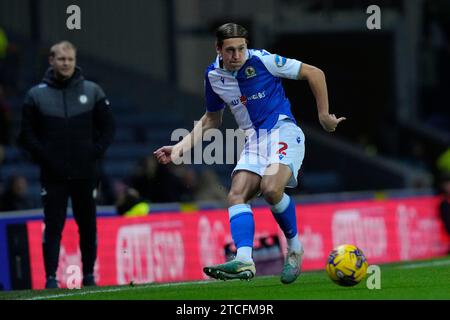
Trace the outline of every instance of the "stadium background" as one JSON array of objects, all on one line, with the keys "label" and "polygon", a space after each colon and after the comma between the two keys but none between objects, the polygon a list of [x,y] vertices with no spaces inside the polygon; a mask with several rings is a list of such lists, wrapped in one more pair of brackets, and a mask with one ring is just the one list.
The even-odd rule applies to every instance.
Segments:
[{"label": "stadium background", "polygon": [[[47,66],[48,46],[62,39],[71,40],[78,48],[78,62],[88,79],[96,81],[104,88],[112,103],[118,126],[116,139],[104,162],[99,212],[100,242],[112,236],[112,241],[101,243],[97,273],[101,284],[123,284],[128,282],[175,281],[201,279],[200,266],[207,263],[223,261],[230,252],[225,197],[232,165],[198,165],[162,168],[155,164],[150,154],[158,147],[170,143],[170,133],[177,128],[191,128],[204,111],[202,94],[204,69],[214,58],[214,29],[223,22],[234,21],[249,27],[252,48],[261,48],[319,66],[327,75],[331,111],[348,119],[334,135],[325,134],[318,123],[313,98],[306,83],[284,81],[295,114],[307,137],[307,151],[298,188],[289,192],[299,200],[299,226],[303,240],[315,249],[305,261],[305,269],[319,268],[331,246],[347,241],[358,244],[376,263],[423,258],[447,254],[448,239],[438,213],[440,178],[449,172],[448,153],[450,131],[449,106],[445,94],[449,84],[450,5],[444,0],[385,1],[201,0],[108,1],[0,0],[0,92],[1,108],[0,187],[5,193],[11,176],[22,176],[16,211],[4,207],[0,215],[0,282],[3,289],[41,288],[43,276],[39,237],[42,229],[37,167],[17,148],[16,137],[20,124],[20,111],[25,92],[40,80]],[[263,202],[255,201],[260,211],[257,238],[261,261],[259,269],[273,274],[279,260],[278,233]],[[119,218],[115,205],[127,186],[135,187],[150,203],[150,214],[143,218]],[[76,246],[76,229],[70,220],[64,233],[61,265],[79,264],[79,252]],[[81,30],[68,30],[66,8],[75,3],[81,8]],[[381,8],[381,30],[368,30],[366,8],[375,3]],[[230,112],[226,112],[222,129],[236,127]],[[277,249],[275,256],[269,249]]]}]

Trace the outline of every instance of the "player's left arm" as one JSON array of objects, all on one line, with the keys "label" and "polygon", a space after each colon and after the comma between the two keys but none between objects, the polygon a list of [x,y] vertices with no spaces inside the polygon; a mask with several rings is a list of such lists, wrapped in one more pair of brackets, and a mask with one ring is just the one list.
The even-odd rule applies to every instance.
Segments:
[{"label": "player's left arm", "polygon": [[334,114],[329,114],[329,107],[327,87],[326,80],[324,72],[320,69],[314,66],[302,63],[299,71],[297,79],[302,80],[307,80],[315,98],[318,112],[319,121],[324,129],[329,132],[334,132],[338,124],[342,121],[347,119],[344,117],[337,118]]}]

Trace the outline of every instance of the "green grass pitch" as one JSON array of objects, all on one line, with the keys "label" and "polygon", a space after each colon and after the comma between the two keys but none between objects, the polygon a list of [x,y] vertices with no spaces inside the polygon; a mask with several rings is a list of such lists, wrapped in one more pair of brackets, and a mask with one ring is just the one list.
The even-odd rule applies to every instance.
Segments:
[{"label": "green grass pitch", "polygon": [[450,257],[412,262],[381,265],[381,289],[369,290],[366,285],[367,278],[354,287],[341,287],[330,281],[325,271],[304,272],[296,282],[290,285],[284,285],[280,283],[278,276],[258,276],[250,281],[222,281],[212,280],[193,282],[156,284],[146,284],[131,286],[117,286],[88,288],[77,290],[22,290],[6,292],[0,292],[0,299],[29,299],[33,300],[52,299],[61,299],[66,300],[77,299],[100,300],[240,300],[311,300],[331,300],[405,299],[450,299]]}]

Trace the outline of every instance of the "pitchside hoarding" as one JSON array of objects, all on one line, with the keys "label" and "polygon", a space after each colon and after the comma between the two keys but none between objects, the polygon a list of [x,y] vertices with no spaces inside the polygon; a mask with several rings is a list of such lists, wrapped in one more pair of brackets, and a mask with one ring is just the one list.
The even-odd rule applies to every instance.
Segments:
[{"label": "pitchside hoarding", "polygon": [[[95,273],[99,285],[119,285],[133,283],[168,282],[207,279],[202,272],[202,266],[224,262],[226,257],[224,248],[232,242],[229,226],[227,209],[191,212],[189,213],[170,212],[154,214],[137,218],[111,217],[102,217],[98,219],[98,256]],[[297,205],[298,225],[301,239],[305,248],[303,270],[323,269],[329,252],[334,247],[340,244],[349,243],[355,244],[363,250],[370,264],[429,258],[446,254],[448,249],[449,240],[439,219],[437,209],[439,200],[434,197],[419,197],[409,199],[380,201],[361,201],[326,204]],[[64,288],[73,270],[70,266],[76,265],[81,266],[77,227],[74,220],[68,220],[63,233],[58,272],[60,283]],[[41,248],[43,225],[39,220],[27,223],[32,284],[32,288],[39,289],[44,287],[44,268]],[[281,239],[281,248],[285,249],[284,239],[268,207],[253,209],[256,227],[255,240],[276,235]]]}]

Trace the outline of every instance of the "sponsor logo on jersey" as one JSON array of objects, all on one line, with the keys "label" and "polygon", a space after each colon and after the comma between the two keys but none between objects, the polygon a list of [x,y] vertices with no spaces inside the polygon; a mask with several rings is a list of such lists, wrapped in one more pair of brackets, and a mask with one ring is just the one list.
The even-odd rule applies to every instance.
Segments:
[{"label": "sponsor logo on jersey", "polygon": [[231,101],[231,105],[236,106],[239,104],[246,106],[248,101],[262,99],[266,97],[265,91],[261,92],[259,92],[247,97],[248,96],[243,95]]},{"label": "sponsor logo on jersey", "polygon": [[245,106],[246,106],[247,102],[247,97],[246,97],[243,95],[231,101],[231,103],[233,106],[237,106],[237,105],[241,104]]},{"label": "sponsor logo on jersey", "polygon": [[257,75],[256,72],[255,68],[251,66],[248,66],[245,70],[245,74],[247,78],[248,79],[254,77]]},{"label": "sponsor logo on jersey", "polygon": [[275,61],[275,65],[276,63],[277,67],[282,67],[286,64],[287,60],[286,58],[278,55],[275,55],[274,59]]},{"label": "sponsor logo on jersey", "polygon": [[266,97],[265,91],[261,91],[263,92],[259,92],[247,97],[247,100],[255,100],[262,99]]}]

